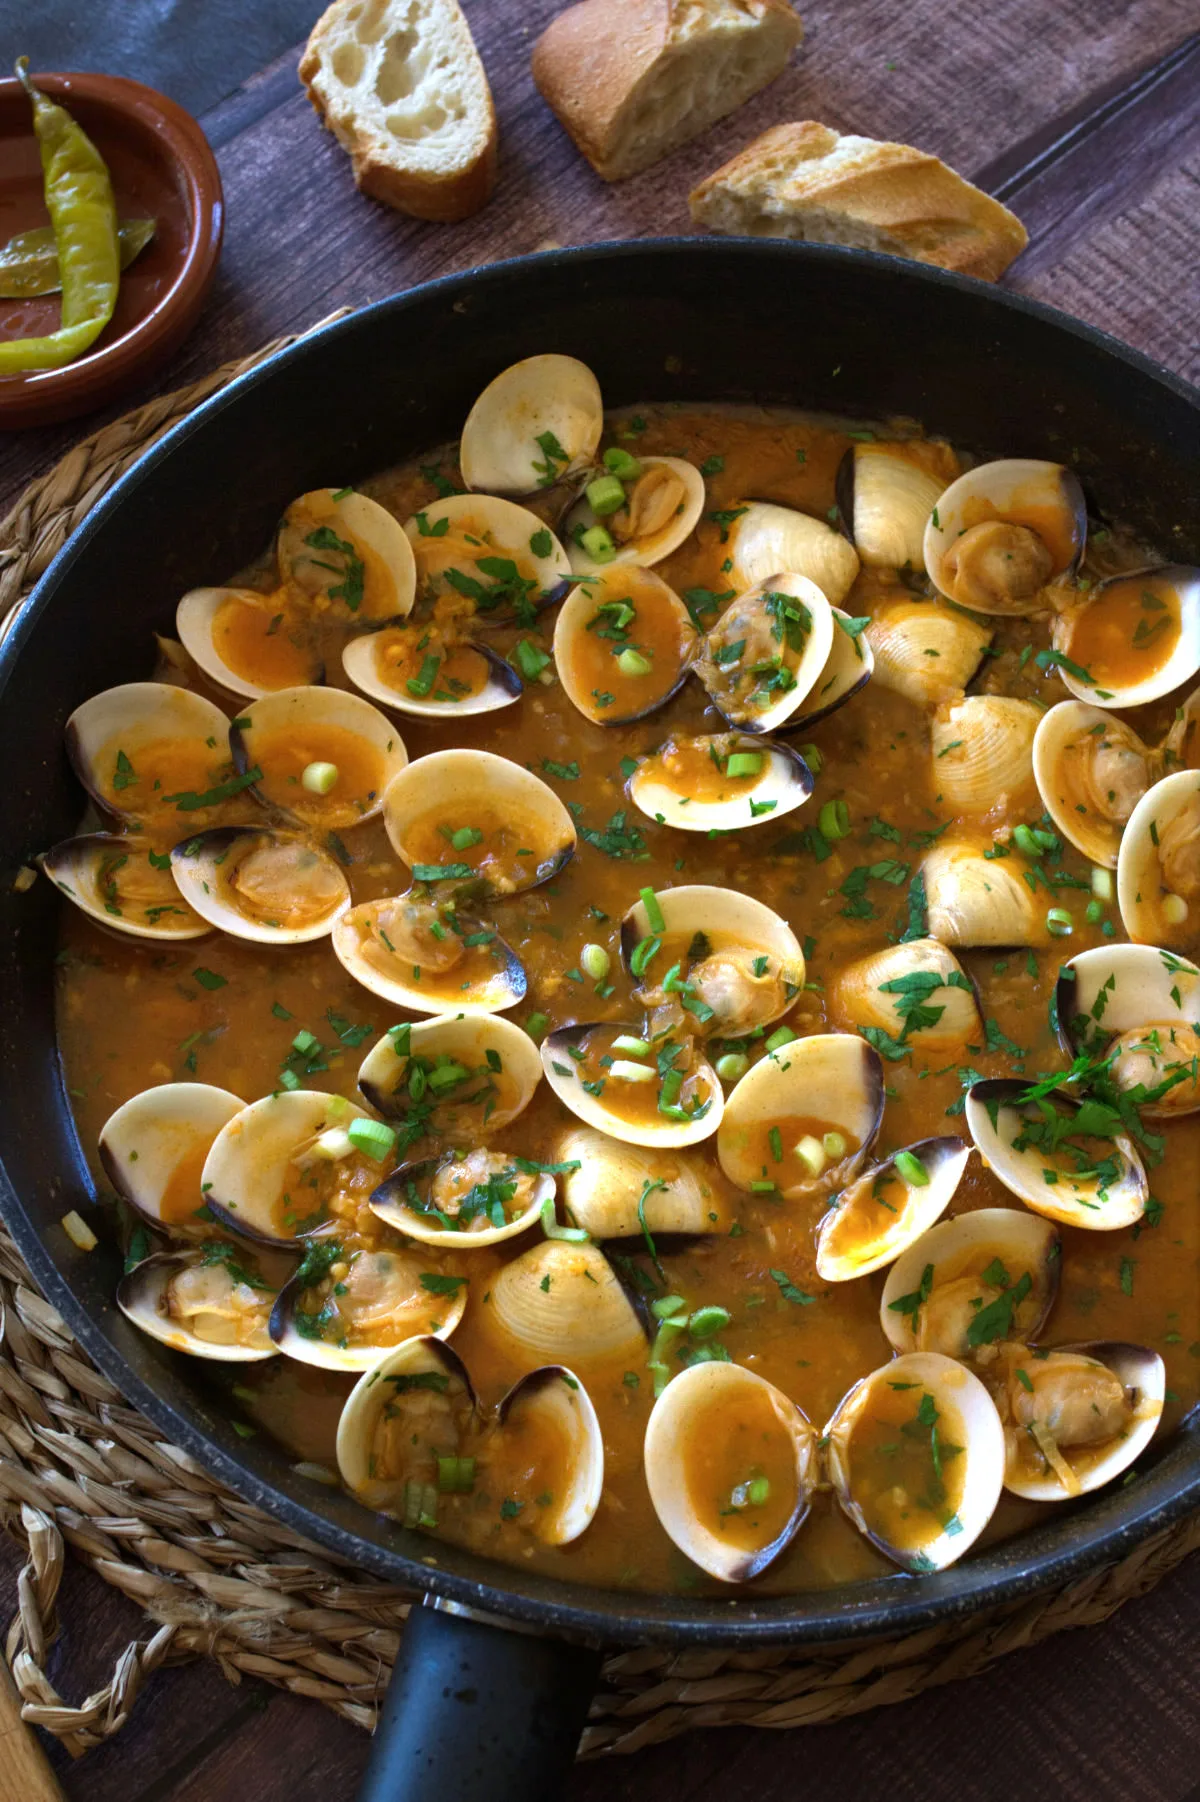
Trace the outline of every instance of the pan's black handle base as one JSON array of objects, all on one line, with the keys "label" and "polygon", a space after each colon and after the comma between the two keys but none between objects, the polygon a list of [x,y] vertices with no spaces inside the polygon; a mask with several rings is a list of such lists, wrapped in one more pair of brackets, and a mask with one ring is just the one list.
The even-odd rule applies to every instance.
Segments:
[{"label": "pan's black handle base", "polygon": [[414,1607],[406,1625],[391,1685],[381,1707],[375,1746],[358,1802],[558,1802],[571,1768],[600,1669],[601,1652],[430,1606]]}]

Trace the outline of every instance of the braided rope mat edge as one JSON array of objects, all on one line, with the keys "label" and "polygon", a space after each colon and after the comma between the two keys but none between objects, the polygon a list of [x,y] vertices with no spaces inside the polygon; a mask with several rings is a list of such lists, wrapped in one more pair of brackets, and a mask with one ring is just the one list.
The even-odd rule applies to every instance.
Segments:
[{"label": "braided rope mat edge", "polygon": [[[391,1671],[411,1597],[339,1562],[230,1493],[130,1407],[87,1358],[57,1311],[39,1294],[8,1233],[0,1226],[0,1523],[27,1551],[5,1649],[27,1720],[51,1732],[76,1757],[115,1734],[127,1720],[145,1680],[162,1667],[210,1655],[233,1684],[248,1676],[317,1700],[368,1731]],[[694,1727],[734,1724],[777,1729],[829,1722],[909,1699],[927,1688],[980,1673],[999,1658],[1065,1630],[1099,1624],[1129,1600],[1145,1594],[1200,1544],[1200,1515],[1153,1537],[1119,1563],[1102,1567],[1059,1592],[894,1639],[840,1647],[676,1652],[657,1647],[618,1652],[607,1659],[580,1755],[635,1751]],[[85,440],[29,487],[0,526],[0,637],[25,596],[89,510],[147,447],[204,400],[292,339],[282,339],[182,390],[156,398]],[[107,1682],[75,1706],[59,1695],[45,1667],[59,1629],[55,1611],[68,1546],[87,1566],[143,1608],[150,1631],[126,1645]]]}]

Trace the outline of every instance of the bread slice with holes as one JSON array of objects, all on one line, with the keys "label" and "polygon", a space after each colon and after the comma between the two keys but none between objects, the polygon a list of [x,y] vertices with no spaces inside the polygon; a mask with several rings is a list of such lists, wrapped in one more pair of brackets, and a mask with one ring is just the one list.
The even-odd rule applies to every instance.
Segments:
[{"label": "bread slice with holes", "polygon": [[689,203],[694,220],[713,229],[737,235],[809,240],[881,251],[988,280],[997,279],[1028,243],[1027,231],[1013,213],[930,154],[902,144],[843,134],[812,120],[776,126],[759,137],[692,191]]},{"label": "bread slice with holes", "polygon": [[314,27],[299,66],[300,77],[318,114],[351,157],[356,184],[371,197],[419,218],[444,221],[463,219],[483,206],[494,188],[497,157],[497,126],[490,87],[466,20],[455,0],[334,0]]},{"label": "bread slice with holes", "polygon": [[534,47],[532,67],[536,85],[582,153],[605,180],[616,181],[642,171],[731,112],[780,74],[803,35],[802,23],[787,0],[582,0],[554,18]]}]

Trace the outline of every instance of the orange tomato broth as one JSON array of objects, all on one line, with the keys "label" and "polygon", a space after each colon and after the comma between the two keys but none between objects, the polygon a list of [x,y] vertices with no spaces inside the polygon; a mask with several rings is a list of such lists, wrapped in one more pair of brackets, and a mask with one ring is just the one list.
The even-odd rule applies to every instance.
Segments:
[{"label": "orange tomato broth", "polygon": [[[923,711],[874,683],[811,732],[824,763],[802,825],[828,800],[845,800],[852,828],[818,864],[790,818],[717,837],[678,833],[639,816],[625,793],[629,761],[673,736],[715,729],[698,684],[689,681],[661,714],[624,728],[585,721],[554,686],[535,685],[520,704],[460,724],[403,720],[410,756],[458,744],[477,745],[530,766],[579,809],[578,824],[626,855],[614,856],[582,834],[575,858],[549,883],[485,910],[527,967],[530,993],[511,1018],[545,1013],[551,1028],[580,1020],[637,1021],[637,1008],[618,959],[618,924],[644,884],[708,883],[742,889],[777,909],[808,945],[807,987],[786,1017],[799,1034],[825,1029],[828,984],[845,962],[886,946],[905,925],[905,890],[870,884],[871,917],[846,918],[842,883],[885,852],[917,866],[927,835],[946,828]],[[325,1068],[306,1081],[353,1097],[357,1067],[375,1035],[397,1022],[397,1010],[356,985],[321,942],[280,952],[215,936],[198,947],[140,947],[116,940],[67,907],[59,992],[59,1038],[82,1143],[89,1154],[111,1109],[151,1083],[190,1079],[222,1084],[249,1099],[271,1092],[301,1026],[321,1040]],[[814,1230],[829,1201],[824,1193],[790,1202],[734,1190],[722,1176],[711,1139],[691,1150],[732,1221],[727,1232],[657,1245],[664,1279],[690,1306],[725,1305],[733,1319],[719,1337],[732,1357],[776,1383],[819,1429],[854,1382],[891,1356],[877,1317],[884,1274],[831,1287],[815,1276]],[[1163,1353],[1170,1396],[1162,1431],[1169,1433],[1200,1388],[1200,1211],[1193,1205],[1200,1169],[1200,1118],[1163,1125],[1168,1155],[1151,1173],[1156,1223],[1111,1233],[1063,1230],[1062,1288],[1041,1340],[1138,1339]],[[886,1064],[886,1112],[873,1157],[934,1133],[961,1130],[962,1070],[992,1076],[1065,1068],[1046,1013],[1062,956],[1107,940],[1070,890],[1075,936],[1038,952],[963,951],[959,959],[979,985],[990,1036],[959,1059],[913,1057]],[[576,1366],[600,1415],[606,1447],[606,1488],[595,1522],[572,1546],[549,1548],[492,1515],[476,1543],[552,1575],[652,1591],[717,1590],[673,1548],[652,1512],[642,1470],[642,1440],[653,1397],[649,1372],[620,1365]],[[638,450],[725,459],[707,487],[710,512],[756,495],[824,516],[834,503],[834,470],[851,441],[842,430],[779,414],[646,408]],[[236,1381],[213,1366],[194,1372],[238,1419],[279,1440],[296,1457],[331,1462],[337,1417],[351,1381],[281,1359],[240,1369]],[[758,1591],[795,1591],[893,1570],[821,1492],[798,1538],[755,1584]],[[499,1261],[536,1242],[536,1235],[471,1253],[469,1305],[453,1340],[485,1402],[494,1402],[525,1367],[491,1324],[486,1296]],[[977,688],[1054,701],[1062,684],[1020,653],[1047,640],[1040,623],[1001,619]],[[657,571],[673,588],[725,588],[728,527],[710,517]],[[377,820],[346,833],[355,900],[399,893],[409,881]],[[569,1118],[544,1081],[526,1112],[499,1136],[504,1148],[551,1161]],[[403,519],[434,497],[415,465],[375,480],[369,491]],[[951,1211],[1019,1204],[973,1158]],[[863,571],[843,606],[864,615],[907,592],[892,571]],[[589,940],[611,951],[611,994],[568,979]],[[1046,1514],[1046,1507],[1004,1497],[986,1537],[995,1540]],[[1094,577],[1146,561],[1144,550],[1110,541],[1088,555]],[[522,635],[549,648],[552,614],[533,628],[489,628],[488,642],[505,652]],[[372,1029],[359,1048],[342,1042],[337,1020]],[[191,974],[200,963],[226,978],[221,989],[204,988]],[[1089,866],[1068,847],[1061,866],[1086,883]],[[1171,719],[1167,703],[1142,726],[1149,739]],[[650,1275],[648,1255],[629,1242],[619,1249]],[[577,778],[549,775],[546,762],[580,770]],[[779,1277],[813,1301],[789,1301]],[[880,843],[879,821],[900,837]]]},{"label": "orange tomato broth", "polygon": [[[783,1193],[798,1187],[821,1189],[828,1195],[832,1184],[825,1178],[834,1174],[860,1148],[855,1136],[838,1123],[807,1115],[779,1115],[747,1124],[746,1128],[729,1134],[731,1151],[735,1154],[739,1172],[745,1172],[745,1181],[770,1186]],[[812,1167],[798,1154],[797,1147],[805,1138],[815,1138],[819,1143],[829,1133],[837,1133],[845,1142],[847,1150],[836,1157],[829,1157],[824,1171],[814,1174]]]},{"label": "orange tomato broth", "polygon": [[1153,575],[1141,575],[1113,583],[1088,604],[1075,623],[1070,636],[1070,657],[1088,672],[1098,689],[1118,685],[1125,687],[1148,679],[1165,666],[1179,641],[1181,626],[1180,596],[1170,583]]},{"label": "orange tomato broth", "polygon": [[234,593],[221,603],[214,616],[212,630],[213,645],[228,669],[261,687],[271,689],[302,685],[316,680],[320,662],[312,649],[310,627],[285,594],[280,593],[253,600]]},{"label": "orange tomato broth", "polygon": [[1053,558],[1053,567],[1056,572],[1067,569],[1078,549],[1078,543],[1073,533],[1064,529],[1064,514],[1056,507],[1031,497],[1025,501],[1018,489],[1002,513],[995,505],[983,497],[974,497],[963,507],[962,522],[963,530],[1001,518],[1015,525],[1023,526],[1041,538]]},{"label": "orange tomato broth", "polygon": [[[123,813],[136,816],[152,836],[163,823],[178,827],[180,816],[172,796],[188,792],[200,794],[229,777],[233,772],[227,744],[209,745],[197,738],[179,737],[141,738],[135,733],[118,734],[102,748],[94,761],[102,793]],[[196,813],[184,825],[197,825]],[[122,756],[130,767],[117,763]]]},{"label": "orange tomato broth", "polygon": [[[412,866],[465,866],[473,871],[483,869],[498,880],[517,883],[530,879],[553,849],[545,843],[545,828],[533,818],[514,817],[512,807],[495,808],[483,792],[457,796],[407,820],[400,835],[406,857]],[[479,835],[472,844],[464,841],[466,834]],[[460,842],[453,842],[456,835],[464,835]]]},{"label": "orange tomato broth", "polygon": [[428,684],[428,698],[438,699],[442,690],[461,698],[478,694],[486,685],[489,672],[486,659],[470,645],[445,643],[439,635],[432,638],[424,626],[387,627],[373,637],[375,674],[388,687],[404,694],[407,683],[420,683],[427,656],[438,660],[436,673]]},{"label": "orange tomato broth", "polygon": [[[571,636],[567,655],[573,687],[591,697],[599,716],[616,720],[634,714],[667,694],[678,680],[685,654],[693,636],[669,595],[636,571],[615,571],[601,583],[585,582],[583,586],[593,602],[581,621],[582,628]],[[651,666],[640,673],[626,674],[618,659],[627,649],[637,654]],[[629,620],[611,610],[623,606],[634,611]]]},{"label": "orange tomato broth", "polygon": [[[655,761],[677,795],[708,803],[726,802],[753,792],[768,769],[768,757],[760,742],[730,734],[728,748],[715,747],[716,756],[707,744],[672,740],[658,753]],[[728,775],[730,753],[740,753],[757,758],[759,767],[743,775]]]},{"label": "orange tomato broth", "polygon": [[893,1387],[885,1381],[876,1383],[851,1429],[847,1450],[850,1480],[869,1529],[905,1551],[915,1552],[937,1539],[960,1507],[966,1475],[962,1421],[918,1383]]},{"label": "orange tomato broth", "polygon": [[[736,1416],[731,1417],[725,1404],[698,1407],[695,1436],[684,1444],[681,1473],[699,1522],[717,1537],[739,1550],[754,1551],[769,1545],[784,1530],[797,1504],[796,1443],[780,1418],[771,1394],[748,1388],[738,1395]],[[735,1493],[755,1479],[765,1479],[768,1489],[762,1500]]]},{"label": "orange tomato broth", "polygon": [[[262,774],[254,786],[267,801],[286,809],[321,828],[338,830],[355,825],[379,798],[384,779],[385,765],[382,754],[359,734],[330,722],[307,722],[302,728],[248,729],[245,734],[246,753]],[[332,763],[337,769],[337,781],[327,795],[316,794],[303,786],[303,773],[311,763]]]}]

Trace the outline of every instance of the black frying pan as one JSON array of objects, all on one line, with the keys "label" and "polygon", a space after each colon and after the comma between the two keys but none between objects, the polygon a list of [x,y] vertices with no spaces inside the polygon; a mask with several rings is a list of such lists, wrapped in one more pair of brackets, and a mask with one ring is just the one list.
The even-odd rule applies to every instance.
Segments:
[{"label": "black frying pan", "polygon": [[72,829],[82,802],[62,750],[64,719],[96,690],[148,673],[149,629],[168,627],[179,594],[245,564],[268,540],[283,505],[300,491],[353,481],[456,434],[475,394],[503,365],[538,351],[572,352],[596,370],[608,405],[662,399],[764,401],[866,416],[905,412],[967,447],[1072,461],[1100,515],[1133,522],[1176,561],[1200,562],[1200,395],[1089,328],[1007,294],[884,257],[780,244],[681,241],[610,246],[525,259],[436,283],[368,309],[281,354],[216,397],[145,456],[88,519],[46,576],[0,655],[0,1206],[35,1275],[99,1365],[165,1432],[244,1496],[350,1561],[440,1600],[413,1612],[365,1795],[372,1802],[465,1798],[528,1802],[555,1795],[569,1764],[605,1642],[665,1641],[722,1645],[827,1640],[911,1629],[1057,1584],[1123,1551],[1200,1501],[1200,1422],[1151,1450],[1136,1481],[935,1577],[886,1579],[792,1597],[657,1598],[565,1585],[421,1538],[292,1473],[289,1460],[264,1439],[239,1440],[205,1384],[204,1368],[135,1333],[115,1308],[116,1247],[78,1254],[57,1225],[71,1206],[87,1213],[91,1194],[55,1051],[51,988],[58,913],[44,884],[17,895],[9,879],[19,864]]}]

